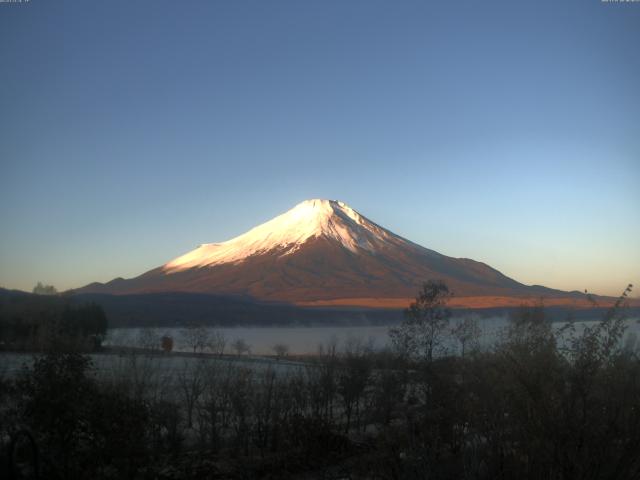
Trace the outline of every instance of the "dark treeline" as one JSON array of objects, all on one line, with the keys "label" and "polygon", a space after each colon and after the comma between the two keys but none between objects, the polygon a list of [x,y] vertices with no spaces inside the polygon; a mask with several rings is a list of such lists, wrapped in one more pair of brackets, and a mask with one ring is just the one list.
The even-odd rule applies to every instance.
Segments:
[{"label": "dark treeline", "polygon": [[195,323],[201,325],[225,327],[248,326],[301,326],[316,325],[320,326],[335,325],[367,325],[396,323],[402,319],[402,309],[334,308],[302,307],[286,303],[268,302],[259,302],[248,297],[215,295],[179,292],[134,294],[126,295],[92,294],[77,294],[72,297],[75,302],[95,302],[102,306],[109,319],[110,327],[181,327],[186,324]]},{"label": "dark treeline", "polygon": [[[36,464],[42,478],[61,479],[90,478],[172,479],[203,478],[498,479],[634,479],[640,476],[640,360],[634,337],[625,334],[623,308],[626,292],[598,323],[586,328],[571,324],[554,331],[541,304],[519,308],[501,337],[491,349],[478,349],[474,320],[451,325],[447,286],[433,282],[425,286],[401,325],[391,331],[395,349],[376,353],[366,343],[354,340],[339,348],[336,344],[323,345],[309,362],[296,368],[268,367],[249,369],[235,363],[195,356],[188,361],[176,358],[178,368],[168,372],[152,368],[157,357],[132,353],[125,359],[128,368],[111,377],[95,376],[89,358],[78,353],[51,351],[23,369],[17,378],[2,380],[0,424],[7,438],[32,437],[40,455],[35,462],[30,441],[19,441],[10,463],[26,472]],[[464,348],[464,355],[443,355],[443,336],[452,332]]]},{"label": "dark treeline", "polygon": [[[258,302],[248,297],[174,292],[124,295],[92,294],[78,294],[71,297],[72,301],[78,304],[92,302],[102,305],[108,318],[110,327],[181,327],[192,322],[201,325],[224,327],[249,326],[313,326],[344,325],[390,325],[400,322],[403,317],[402,309],[369,309],[357,307],[302,307],[290,304]],[[567,307],[553,306],[546,308],[547,318],[552,321],[565,321],[569,315],[576,320],[593,318],[606,313],[606,309],[595,306],[589,309],[572,309]],[[459,315],[475,313],[484,317],[501,317],[516,312],[518,308],[502,307],[494,308],[466,309],[453,310]],[[633,307],[629,310],[636,314],[640,314],[640,307]]]},{"label": "dark treeline", "polygon": [[55,343],[63,343],[56,348],[90,351],[96,350],[100,345],[107,331],[107,319],[102,307],[92,302],[82,303],[75,303],[66,297],[49,294],[39,294],[13,293],[4,291],[0,298],[0,350],[25,351],[43,351],[51,349]]}]

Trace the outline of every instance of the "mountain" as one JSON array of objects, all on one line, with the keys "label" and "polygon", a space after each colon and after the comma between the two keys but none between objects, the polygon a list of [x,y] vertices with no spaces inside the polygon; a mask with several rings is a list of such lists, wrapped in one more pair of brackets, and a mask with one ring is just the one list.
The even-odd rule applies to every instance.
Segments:
[{"label": "mountain", "polygon": [[130,279],[117,278],[105,284],[93,283],[79,289],[75,293],[137,294],[175,292],[241,296],[261,301],[282,302],[304,305],[354,305],[374,307],[394,307],[406,305],[408,299],[414,297],[421,283],[429,279],[443,279],[455,294],[454,305],[475,306],[517,305],[526,297],[546,297],[557,303],[576,302],[577,292],[564,292],[539,286],[526,286],[483,263],[469,259],[449,257],[411,242],[376,224],[340,201],[315,199],[304,201],[285,213],[227,242],[203,244],[195,249],[137,277]]}]

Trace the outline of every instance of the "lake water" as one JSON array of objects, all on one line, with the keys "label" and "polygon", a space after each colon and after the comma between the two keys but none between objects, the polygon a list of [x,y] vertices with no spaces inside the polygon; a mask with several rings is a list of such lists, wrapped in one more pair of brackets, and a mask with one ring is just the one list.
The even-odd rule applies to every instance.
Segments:
[{"label": "lake water", "polygon": [[[389,345],[388,327],[377,326],[331,327],[264,327],[242,328],[207,328],[209,335],[215,332],[224,335],[228,343],[224,353],[234,354],[231,344],[238,339],[242,339],[251,346],[251,355],[217,357],[207,356],[203,358],[174,355],[131,355],[91,354],[92,360],[100,376],[119,378],[134,371],[143,376],[155,376],[176,377],[182,370],[190,368],[194,363],[202,361],[225,368],[247,368],[258,371],[269,367],[283,372],[296,371],[305,364],[299,362],[261,357],[261,355],[274,355],[273,345],[284,344],[288,346],[290,354],[300,355],[317,353],[319,345],[335,344],[339,352],[356,343],[376,349],[381,349]],[[139,347],[141,338],[145,341],[152,339],[158,351],[162,335],[174,337],[174,352],[189,352],[193,349],[182,340],[184,329],[174,328],[125,328],[109,330],[105,345]],[[486,348],[494,344],[508,323],[506,317],[480,318],[481,335],[479,339],[480,346]],[[34,357],[28,353],[1,353],[0,358],[0,376],[13,376],[26,364],[30,364]],[[631,318],[626,321],[625,341],[631,338],[640,339],[640,318]],[[447,345],[448,353],[455,353],[459,347],[450,336]],[[587,325],[594,325],[596,321],[575,322],[577,331]],[[560,328],[564,323],[555,323],[553,328]]]},{"label": "lake water", "polygon": [[[390,344],[388,326],[362,326],[344,327],[338,326],[316,327],[256,327],[214,328],[206,329],[211,336],[215,332],[223,335],[227,342],[225,353],[234,353],[231,344],[238,339],[244,340],[251,348],[251,355],[274,355],[273,347],[277,344],[287,345],[290,354],[300,355],[317,353],[320,345],[336,344],[338,351],[343,351],[350,344],[358,343],[377,349],[382,349]],[[184,329],[178,328],[122,328],[109,330],[105,345],[123,346],[140,346],[141,342],[152,340],[158,346],[161,336],[171,336],[174,340],[174,351],[191,351],[192,349],[185,340]],[[494,343],[508,323],[507,317],[479,318],[481,333],[479,342],[482,347],[487,347]],[[635,317],[626,321],[628,334],[640,336],[640,325]],[[596,322],[588,321],[576,322],[577,329]],[[448,347],[455,351],[456,347],[454,339],[449,337]],[[554,327],[559,329],[564,323],[555,323]]]}]

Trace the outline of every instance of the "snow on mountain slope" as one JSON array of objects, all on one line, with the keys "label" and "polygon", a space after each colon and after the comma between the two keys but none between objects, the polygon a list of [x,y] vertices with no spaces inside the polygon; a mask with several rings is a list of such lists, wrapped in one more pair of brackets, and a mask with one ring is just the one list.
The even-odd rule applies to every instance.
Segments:
[{"label": "snow on mountain slope", "polygon": [[285,213],[252,229],[244,234],[225,242],[205,244],[165,264],[162,268],[165,273],[173,273],[196,267],[208,267],[228,263],[238,263],[253,255],[279,250],[279,256],[284,256],[295,252],[311,238],[324,237],[335,240],[352,252],[362,249],[372,252],[388,246],[401,244],[414,245],[372,222],[342,202],[332,200],[312,199],[300,203]]},{"label": "snow on mountain slope", "polygon": [[253,299],[301,304],[338,301],[342,304],[377,305],[381,300],[398,299],[405,301],[415,295],[421,283],[430,279],[440,279],[446,282],[457,297],[501,297],[558,296],[566,293],[520,283],[485,264],[470,259],[449,257],[411,242],[377,225],[342,202],[316,199],[302,202],[289,211],[226,242],[205,244],[161,266],[129,279],[118,278],[104,284],[94,283],[78,289],[77,293],[136,294],[176,292],[245,296]]}]

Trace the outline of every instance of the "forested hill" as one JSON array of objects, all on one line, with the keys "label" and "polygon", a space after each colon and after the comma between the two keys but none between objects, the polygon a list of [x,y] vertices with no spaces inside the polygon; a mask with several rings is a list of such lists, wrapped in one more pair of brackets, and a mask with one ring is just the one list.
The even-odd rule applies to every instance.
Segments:
[{"label": "forested hill", "polygon": [[[284,303],[257,302],[247,297],[220,296],[204,294],[180,293],[159,293],[132,295],[82,294],[73,297],[74,301],[79,303],[94,302],[102,306],[107,314],[110,327],[171,326],[180,326],[190,324],[230,326],[321,325],[361,325],[398,323],[403,317],[403,309],[379,309],[359,307],[302,307]],[[548,318],[554,321],[563,321],[570,317],[576,320],[598,318],[605,312],[606,308],[578,309],[556,306],[545,307]],[[489,317],[508,316],[517,308],[502,307],[470,309],[458,308],[453,309],[455,315],[476,313],[485,318]],[[628,316],[640,316],[640,308],[628,308]]]},{"label": "forested hill", "polygon": [[61,295],[41,295],[12,290],[0,289],[0,350],[19,350],[42,351],[62,342],[64,346],[84,350],[94,350],[99,347],[108,327],[108,320],[101,306],[92,301],[76,299]]}]

